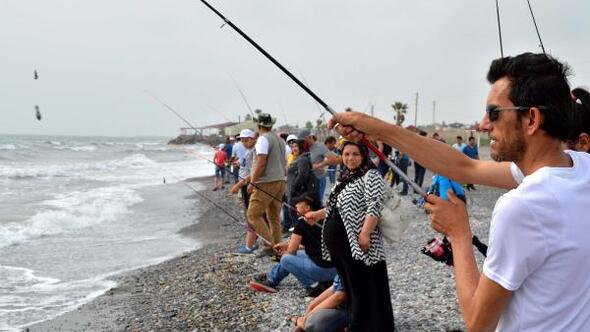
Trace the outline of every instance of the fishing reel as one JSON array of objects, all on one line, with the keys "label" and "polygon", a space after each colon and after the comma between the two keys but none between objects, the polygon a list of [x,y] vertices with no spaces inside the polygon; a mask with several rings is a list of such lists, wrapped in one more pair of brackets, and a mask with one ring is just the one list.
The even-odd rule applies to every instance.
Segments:
[{"label": "fishing reel", "polygon": [[451,244],[446,237],[441,239],[437,237],[430,240],[427,243],[421,250],[422,253],[426,255],[439,262],[442,262],[449,266],[453,266],[453,260]]},{"label": "fishing reel", "polygon": [[[426,255],[437,261],[442,262],[449,266],[454,266],[452,250],[451,244],[445,236],[441,239],[437,237],[428,241],[426,245],[421,249],[421,252]],[[488,246],[481,242],[477,236],[472,236],[472,243],[485,258],[487,256],[487,252]]]}]

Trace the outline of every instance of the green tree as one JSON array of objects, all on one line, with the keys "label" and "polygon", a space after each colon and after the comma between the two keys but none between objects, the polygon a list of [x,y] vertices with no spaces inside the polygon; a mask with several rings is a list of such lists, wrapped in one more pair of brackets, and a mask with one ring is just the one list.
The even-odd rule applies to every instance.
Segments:
[{"label": "green tree", "polygon": [[395,119],[397,125],[401,126],[402,124],[405,120],[405,113],[406,115],[408,109],[408,105],[399,101],[397,101],[391,105],[395,113],[394,117],[394,121]]},{"label": "green tree", "polygon": [[313,123],[311,121],[307,121],[305,124],[305,128],[309,131],[310,131],[310,133],[313,128]]}]

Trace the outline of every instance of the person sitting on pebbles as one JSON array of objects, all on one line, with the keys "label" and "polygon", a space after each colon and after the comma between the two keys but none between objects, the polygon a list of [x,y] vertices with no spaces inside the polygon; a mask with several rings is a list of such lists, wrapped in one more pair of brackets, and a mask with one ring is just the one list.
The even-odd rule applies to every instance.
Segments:
[{"label": "person sitting on pebbles", "polygon": [[[284,242],[274,246],[275,252],[281,257],[279,263],[274,266],[269,273],[265,273],[255,276],[254,280],[250,281],[250,286],[253,290],[273,293],[277,291],[276,288],[285,277],[292,274],[306,290],[308,296],[315,297],[322,293],[325,289],[329,287],[336,274],[336,270],[333,266],[331,262],[325,261],[322,257],[321,246],[321,227],[313,226],[306,223],[303,218],[299,218],[295,223],[293,232],[288,243]],[[299,215],[303,215],[311,210],[313,203],[313,199],[307,195],[303,195],[292,200],[295,205]]]},{"label": "person sitting on pebbles", "polygon": [[340,276],[336,275],[333,281],[333,285],[327,289],[317,297],[312,300],[309,304],[304,315],[299,317],[289,317],[290,321],[296,326],[293,332],[299,332],[303,331],[312,332],[318,331],[329,332],[344,331],[350,321],[350,316],[346,307],[346,294]]}]

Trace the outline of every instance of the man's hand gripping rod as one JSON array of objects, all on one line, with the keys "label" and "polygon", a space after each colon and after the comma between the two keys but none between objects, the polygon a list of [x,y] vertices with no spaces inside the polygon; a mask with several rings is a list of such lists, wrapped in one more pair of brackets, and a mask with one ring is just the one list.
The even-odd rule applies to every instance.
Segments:
[{"label": "man's hand gripping rod", "polygon": [[[337,113],[325,102],[275,59],[259,45],[205,0],[199,0],[205,5],[241,36],[245,39],[292,80],[315,100],[328,112],[333,115]],[[389,167],[407,183],[412,187],[415,192],[419,193],[422,197],[427,197],[427,193],[422,188],[412,181],[411,181],[409,177],[396,166],[376,147],[365,138],[360,141],[370,149]]]}]

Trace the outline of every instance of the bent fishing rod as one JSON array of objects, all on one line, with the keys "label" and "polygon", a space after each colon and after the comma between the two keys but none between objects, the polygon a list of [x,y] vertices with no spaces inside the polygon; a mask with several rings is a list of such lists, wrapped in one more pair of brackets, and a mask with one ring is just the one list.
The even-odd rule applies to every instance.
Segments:
[{"label": "bent fishing rod", "polygon": [[[181,180],[171,174],[169,174],[172,178],[176,179],[176,180],[184,185],[188,188],[195,192],[195,193],[209,202],[222,211],[235,221],[242,225],[243,225],[241,221],[239,220],[229,212],[209,198],[184,181]],[[257,233],[257,236],[261,238],[262,240],[268,244],[272,245],[272,243]]]},{"label": "bent fishing rod", "polygon": [[[205,0],[199,0],[224,21],[224,23],[228,25],[261,53],[308,94],[328,112],[333,115],[337,114],[329,105],[304,84],[280,63],[239,28],[235,25],[216,9]],[[390,160],[376,147],[368,141],[366,137],[362,139],[362,143],[366,145],[370,149],[395,173],[404,181],[410,185],[415,192],[419,193],[422,197],[427,197],[427,193],[419,186],[415,183]]]}]

